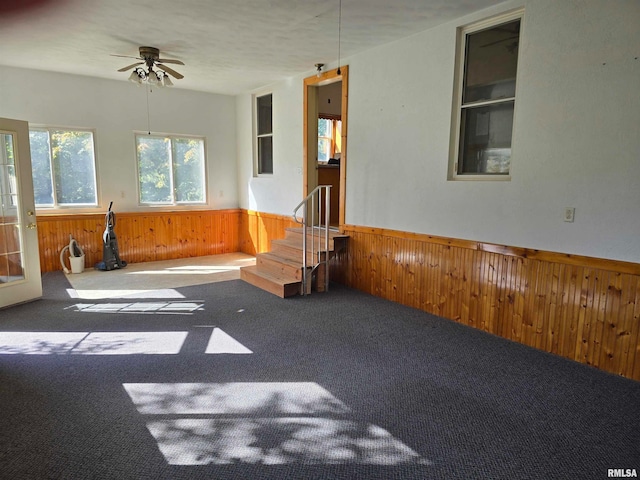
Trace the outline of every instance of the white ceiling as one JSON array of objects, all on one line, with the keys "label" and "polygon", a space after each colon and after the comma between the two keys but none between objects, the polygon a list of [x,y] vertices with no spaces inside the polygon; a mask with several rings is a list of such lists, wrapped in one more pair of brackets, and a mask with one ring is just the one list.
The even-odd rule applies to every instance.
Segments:
[{"label": "white ceiling", "polygon": [[46,70],[127,81],[128,73],[120,73],[116,70],[136,61],[115,57],[110,54],[137,56],[139,45],[160,48],[161,57],[182,60],[186,66],[170,65],[186,77],[173,83],[178,88],[226,94],[238,94],[313,70],[316,62],[336,65],[339,51],[342,58],[403,38],[469,13],[497,4],[503,0],[342,0],[342,22],[340,46],[338,40],[339,0],[29,0],[21,3],[30,7],[2,13],[0,17],[0,65]]}]

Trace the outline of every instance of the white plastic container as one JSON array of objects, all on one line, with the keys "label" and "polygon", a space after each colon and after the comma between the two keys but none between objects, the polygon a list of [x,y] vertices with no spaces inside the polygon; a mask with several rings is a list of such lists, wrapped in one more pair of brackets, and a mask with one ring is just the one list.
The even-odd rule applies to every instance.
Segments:
[{"label": "white plastic container", "polygon": [[71,273],[76,274],[81,273],[84,271],[85,265],[85,256],[84,254],[78,257],[70,256],[69,258],[71,269]]}]

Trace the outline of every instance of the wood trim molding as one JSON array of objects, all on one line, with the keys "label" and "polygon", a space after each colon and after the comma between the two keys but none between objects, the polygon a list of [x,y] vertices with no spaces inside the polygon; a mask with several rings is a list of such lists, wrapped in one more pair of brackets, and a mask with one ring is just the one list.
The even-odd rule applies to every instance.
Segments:
[{"label": "wood trim molding", "polygon": [[342,81],[341,112],[342,127],[341,138],[342,148],[340,162],[339,214],[338,216],[340,225],[344,224],[345,219],[346,201],[346,179],[348,148],[348,99],[349,77],[349,65],[339,67],[340,73],[338,75],[338,68],[323,72],[319,78],[315,75],[305,78],[303,82],[303,192],[305,197],[310,191],[308,179],[309,149],[308,133],[309,123],[309,88],[319,86],[337,81]]}]

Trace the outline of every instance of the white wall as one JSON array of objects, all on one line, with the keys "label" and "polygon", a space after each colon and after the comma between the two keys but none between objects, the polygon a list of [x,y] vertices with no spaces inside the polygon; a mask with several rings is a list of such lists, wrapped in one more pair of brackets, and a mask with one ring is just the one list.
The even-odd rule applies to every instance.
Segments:
[{"label": "white wall", "polygon": [[[0,117],[28,120],[32,124],[95,129],[96,154],[101,207],[82,211],[104,211],[112,200],[116,211],[134,211],[150,209],[138,206],[134,131],[148,132],[146,90],[131,83],[38,71],[0,67]],[[238,192],[237,187],[235,97],[168,88],[154,90],[149,96],[150,127],[152,133],[186,134],[204,136],[206,143],[208,186],[208,205],[202,208],[224,209],[238,207]]]},{"label": "white wall", "polygon": [[[640,3],[636,0],[525,0],[511,2],[349,58],[349,118],[346,223],[378,227],[640,263],[640,64],[637,47],[640,43]],[[456,28],[524,4],[525,12],[521,44],[513,143],[512,174],[511,181],[447,181],[452,101]],[[295,120],[302,116],[302,76],[274,89],[274,122],[281,127],[275,134],[279,147],[273,165],[277,173],[271,181],[250,178],[248,150],[240,158],[240,202],[242,207],[287,214],[301,194],[302,179],[289,173],[302,165],[302,129]],[[238,96],[238,115],[247,115],[238,125],[239,146],[250,139],[250,96]],[[563,222],[564,207],[575,207],[575,223]]]},{"label": "white wall", "polygon": [[318,113],[322,114],[334,115],[341,116],[342,91],[342,82],[335,82],[330,84],[318,87]]},{"label": "white wall", "polygon": [[295,206],[301,201],[303,189],[303,177],[302,173],[303,159],[302,141],[303,113],[302,109],[303,95],[302,76],[253,93],[260,95],[271,92],[273,96],[273,175],[253,176],[253,145],[252,110],[253,94],[240,95],[236,97],[238,144],[238,172],[240,185],[239,196],[241,208],[264,212],[291,215]]}]

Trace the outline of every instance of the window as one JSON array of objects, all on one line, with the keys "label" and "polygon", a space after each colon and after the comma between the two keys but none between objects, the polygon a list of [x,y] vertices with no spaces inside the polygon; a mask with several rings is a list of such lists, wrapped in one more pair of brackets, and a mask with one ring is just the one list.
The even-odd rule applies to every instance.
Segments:
[{"label": "window", "polygon": [[256,97],[256,161],[257,167],[256,169],[258,174],[273,174],[273,139],[272,116],[272,94]]},{"label": "window", "polygon": [[138,170],[139,200],[141,204],[167,205],[186,204],[199,204],[206,203],[204,139],[203,138],[136,134],[136,150]]},{"label": "window", "polygon": [[86,130],[66,130],[54,128],[35,128],[30,130],[29,134],[32,163],[32,172],[36,207],[78,206],[83,207],[97,205],[97,196],[94,137],[93,132]]},{"label": "window", "polygon": [[512,133],[516,90],[516,79],[522,11],[490,22],[485,22],[464,28],[460,32],[460,42],[462,50],[459,55],[455,120],[454,119],[455,139],[452,150],[452,177],[471,176],[481,176],[485,178],[492,176],[508,177],[511,166]]},{"label": "window", "polygon": [[319,118],[318,123],[318,162],[327,162],[332,158],[338,158],[335,156],[341,152],[341,121],[336,119],[324,118]]}]

